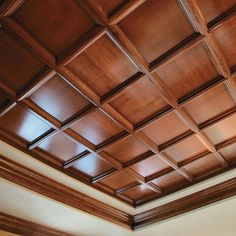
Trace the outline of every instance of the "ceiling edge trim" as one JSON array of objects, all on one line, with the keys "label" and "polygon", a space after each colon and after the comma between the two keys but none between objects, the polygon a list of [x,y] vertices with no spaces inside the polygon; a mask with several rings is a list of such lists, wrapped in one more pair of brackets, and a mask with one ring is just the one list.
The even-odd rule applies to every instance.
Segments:
[{"label": "ceiling edge trim", "polygon": [[0,212],[0,229],[9,232],[16,234],[32,236],[46,236],[44,235],[51,236],[72,236],[72,234],[69,234],[49,227],[26,220],[7,214]]}]

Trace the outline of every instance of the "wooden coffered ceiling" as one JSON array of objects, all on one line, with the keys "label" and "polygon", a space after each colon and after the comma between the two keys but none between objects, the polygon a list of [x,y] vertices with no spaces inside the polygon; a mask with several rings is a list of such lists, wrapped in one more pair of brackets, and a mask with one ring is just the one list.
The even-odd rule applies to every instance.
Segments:
[{"label": "wooden coffered ceiling", "polygon": [[156,199],[233,168],[236,164],[236,78],[235,74],[236,62],[236,0],[207,1],[199,0],[145,0],[128,1],[116,0],[25,0],[0,1],[0,114],[0,133],[1,139],[55,168],[93,187],[135,206]]}]

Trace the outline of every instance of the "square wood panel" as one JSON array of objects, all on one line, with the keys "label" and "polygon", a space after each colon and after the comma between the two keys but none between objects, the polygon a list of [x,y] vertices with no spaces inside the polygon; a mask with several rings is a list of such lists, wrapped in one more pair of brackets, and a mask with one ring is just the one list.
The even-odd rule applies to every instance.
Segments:
[{"label": "square wood panel", "polygon": [[143,78],[139,80],[130,86],[121,93],[114,98],[110,103],[112,107],[113,107],[123,115],[131,122],[134,124],[136,124],[167,107],[167,105],[158,92],[155,87],[152,83],[147,77],[143,77]]},{"label": "square wood panel", "polygon": [[87,100],[83,97],[74,89],[62,79],[59,75],[55,75],[44,84],[32,94],[29,98],[36,104],[53,116],[62,122],[66,120],[83,109],[90,104]]},{"label": "square wood panel", "polygon": [[208,120],[213,117],[217,116],[219,114],[223,113],[229,109],[235,106],[235,105],[226,88],[225,85],[220,85],[203,94],[195,99],[192,100],[184,106],[186,110],[195,121],[199,124]]},{"label": "square wood panel", "polygon": [[229,21],[225,23],[220,27],[213,31],[213,34],[224,55],[229,66],[231,68],[235,67],[236,63],[236,46],[235,42],[236,34],[236,26],[235,28],[236,22],[236,16]]},{"label": "square wood panel", "polygon": [[198,159],[191,163],[184,166],[184,169],[188,171],[192,176],[196,178],[200,178],[204,176],[208,175],[218,170],[222,167],[217,159],[214,155],[208,155],[208,156]]},{"label": "square wood panel", "polygon": [[150,125],[143,129],[142,132],[144,134],[150,139],[158,145],[165,143],[183,134],[189,130],[188,128],[183,122],[176,114],[175,112],[171,112],[171,113],[161,118],[154,122]]},{"label": "square wood panel", "polygon": [[160,177],[152,181],[155,185],[159,187],[165,191],[170,191],[186,185],[189,183],[186,178],[185,178],[177,172],[175,171],[173,171]]},{"label": "square wood panel", "polygon": [[208,1],[201,0],[197,0],[197,4],[198,4],[207,22],[209,22],[213,20],[220,15],[224,13],[231,8],[236,5],[236,1],[234,0],[217,0],[219,1],[211,0],[206,0]]},{"label": "square wood panel", "polygon": [[234,145],[231,145],[225,148],[221,151],[220,152],[223,157],[230,163],[236,163],[236,144],[232,144]]},{"label": "square wood panel", "polygon": [[69,128],[73,129],[76,132],[95,145],[98,145],[107,140],[117,135],[123,131],[123,129],[117,125],[117,124],[101,111],[99,110],[94,110],[86,115],[76,123]]},{"label": "square wood panel", "polygon": [[116,143],[105,149],[106,154],[107,153],[119,161],[124,164],[134,159],[148,151],[148,149],[142,142],[135,138],[136,137],[131,136]]},{"label": "square wood panel", "polygon": [[131,77],[139,71],[130,60],[126,56],[114,43],[108,36],[109,35],[105,34],[80,54],[67,64],[67,67],[77,75],[79,79],[80,79],[101,96],[107,93],[113,89],[117,86]]},{"label": "square wood panel", "polygon": [[190,159],[190,160],[199,155],[207,151],[206,147],[201,143],[197,137],[193,135],[194,136],[189,137],[173,146],[167,149],[165,152],[166,153],[178,163],[180,164],[185,161]]},{"label": "square wood panel", "polygon": [[46,132],[51,128],[48,124],[41,119],[36,116],[31,112],[27,109],[21,106],[17,105],[7,113],[0,117],[0,129],[4,130],[20,138],[21,138],[27,142],[31,142]]},{"label": "square wood panel", "polygon": [[[81,3],[71,0],[47,0],[47,4],[40,0],[28,0],[13,14],[13,18],[21,25],[30,33],[41,43],[50,51],[55,55],[58,55],[79,39],[95,25],[91,18],[85,10],[80,4]],[[65,29],[67,30],[60,30]]]},{"label": "square wood panel", "polygon": [[186,17],[181,8],[175,0],[168,0],[164,1],[158,0],[148,0],[143,4],[135,10],[119,23],[119,26],[131,41],[134,45],[141,53],[148,62],[151,62],[175,46],[189,36],[195,32]]},{"label": "square wood panel", "polygon": [[201,42],[186,52],[177,57],[170,62],[162,65],[155,70],[156,72],[172,92],[178,99],[186,95],[209,82],[209,81],[213,80],[218,77],[218,72],[214,65],[205,48]]},{"label": "square wood panel", "polygon": [[232,116],[206,129],[204,132],[210,140],[214,145],[217,145],[225,141],[234,137],[236,137],[236,115],[232,115]]},{"label": "square wood panel", "polygon": [[151,197],[155,195],[156,193],[146,186],[144,185],[141,185],[134,187],[128,190],[124,193],[121,195],[123,195],[134,201],[137,201],[146,199]]},{"label": "square wood panel", "polygon": [[147,177],[153,174],[158,173],[164,172],[171,169],[169,165],[158,157],[159,156],[155,155],[153,156],[148,158],[134,165],[132,165],[131,169],[138,173],[140,175],[144,177]]},{"label": "square wood panel", "polygon": [[74,142],[64,135],[64,134],[60,132],[48,138],[39,145],[38,147],[63,162],[68,161],[68,160],[85,151],[85,147],[79,144]]},{"label": "square wood panel", "polygon": [[132,178],[122,172],[118,172],[100,181],[100,183],[101,183],[115,191],[126,187],[131,185],[135,183],[136,181]]},{"label": "square wood panel", "polygon": [[71,167],[89,176],[90,177],[95,177],[108,171],[112,169],[112,166],[107,163],[103,161],[97,156],[94,154],[90,154],[90,155],[83,157],[77,161],[73,167]]},{"label": "square wood panel", "polygon": [[23,89],[31,80],[33,80],[34,76],[42,70],[46,66],[30,51],[29,51],[23,42],[15,38],[8,33],[4,25],[0,29],[0,74],[1,82],[5,83],[9,86],[16,91]]}]

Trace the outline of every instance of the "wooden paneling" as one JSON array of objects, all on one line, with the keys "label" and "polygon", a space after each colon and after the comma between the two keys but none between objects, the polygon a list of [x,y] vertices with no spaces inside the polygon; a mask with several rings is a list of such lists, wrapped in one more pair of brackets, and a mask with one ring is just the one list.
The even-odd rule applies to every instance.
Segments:
[{"label": "wooden paneling", "polygon": [[216,145],[229,139],[236,136],[236,115],[234,115],[222,121],[211,127],[210,127],[204,131],[208,138]]},{"label": "wooden paneling", "polygon": [[85,83],[101,96],[105,94],[138,72],[137,68],[133,65],[129,59],[121,52],[106,34],[105,34],[90,46],[66,65],[72,71]]},{"label": "wooden paneling", "polygon": [[133,201],[137,201],[143,199],[149,198],[153,196],[154,194],[155,196],[155,192],[151,190],[151,189],[144,185],[141,185],[134,187],[122,194],[125,196],[133,200]]},{"label": "wooden paneling", "polygon": [[208,175],[213,172],[211,171],[216,171],[217,169],[222,168],[222,167],[217,159],[214,155],[208,155],[208,156],[198,159],[191,163],[186,165],[184,168],[186,170],[192,175],[196,178],[200,177],[204,175]]},{"label": "wooden paneling", "polygon": [[234,67],[236,64],[236,48],[235,44],[236,32],[235,26],[236,24],[236,16],[229,21],[224,24],[215,30],[214,29],[213,34],[224,55],[228,64],[230,68]]},{"label": "wooden paneling", "polygon": [[206,0],[208,1],[201,0],[197,0],[197,4],[198,4],[207,22],[209,22],[213,20],[230,9],[236,5],[236,1],[234,0],[217,0],[219,1],[211,0]]},{"label": "wooden paneling", "polygon": [[143,135],[144,134],[158,145],[162,144],[188,131],[188,128],[178,116],[173,112],[161,118],[144,129],[142,131]]},{"label": "wooden paneling", "polygon": [[[27,30],[40,42],[49,50],[54,54],[57,55],[64,51],[66,49],[73,43],[81,37],[94,26],[94,23],[89,16],[83,9],[79,4],[72,0],[48,0],[46,5],[40,0],[28,0],[14,13],[13,18],[19,23]],[[61,30],[62,28],[67,30]]]},{"label": "wooden paneling", "polygon": [[132,169],[144,177],[147,177],[155,173],[163,172],[168,170],[171,169],[169,165],[159,158],[159,157],[155,155],[153,156],[148,158],[143,161],[139,162],[131,167],[131,169]]},{"label": "wooden paneling", "polygon": [[54,75],[49,81],[44,84],[32,94],[29,98],[36,104],[53,116],[59,120],[64,121],[80,111],[88,105],[89,105],[89,102],[65,82],[63,80],[59,75]]},{"label": "wooden paneling", "polygon": [[232,145],[227,147],[220,152],[225,159],[229,162],[232,163],[236,163],[236,144],[234,144]]},{"label": "wooden paneling", "polygon": [[129,15],[118,24],[122,30],[133,43],[137,49],[138,49],[148,62],[151,62],[182,41],[194,32],[191,26],[183,12],[182,13],[181,8],[175,0],[169,0],[165,1],[157,0],[148,0]]},{"label": "wooden paneling", "polygon": [[84,151],[85,149],[82,145],[78,144],[77,144],[69,139],[63,134],[62,133],[58,133],[48,138],[39,145],[38,147],[43,150],[56,157],[57,158],[61,159],[62,161],[66,161],[70,159]]},{"label": "wooden paneling", "polygon": [[[49,0],[45,2],[38,0],[23,1],[13,0],[5,2],[0,8],[1,21],[0,28],[0,133],[1,139],[62,172],[129,204],[136,206],[171,193],[234,167],[235,163],[233,155],[235,139],[236,83],[234,78],[235,64],[235,10],[234,1],[205,1],[147,0],[128,1],[113,0],[109,1],[95,0],[78,1],[72,0]],[[112,182],[115,175],[120,176]],[[209,159],[212,155],[216,157]]]},{"label": "wooden paneling", "polygon": [[186,178],[185,178],[177,172],[175,171],[173,171],[169,173],[162,176],[158,178],[151,182],[153,183],[165,191],[169,191],[175,189],[176,189],[183,186],[188,184],[188,182]]},{"label": "wooden paneling", "polygon": [[121,172],[114,174],[100,181],[103,184],[114,190],[117,190],[126,187],[135,183],[134,179]]},{"label": "wooden paneling", "polygon": [[97,145],[113,137],[121,132],[122,132],[122,128],[121,128],[107,116],[102,112],[98,110],[95,110],[86,115],[80,120],[78,122],[71,126],[71,130],[72,129],[91,142],[96,145]]},{"label": "wooden paneling", "polygon": [[221,85],[217,87],[213,89],[212,89],[206,93],[188,103],[184,106],[186,110],[191,116],[198,124],[202,123],[213,117],[217,116],[217,115],[226,111],[231,108],[235,105],[232,99],[228,93],[225,86]]},{"label": "wooden paneling", "polygon": [[153,84],[145,77],[130,86],[121,93],[114,98],[110,103],[112,107],[113,107],[127,118],[131,123],[135,124],[141,121],[166,107],[167,105],[162,98],[158,93],[155,88]]},{"label": "wooden paneling", "polygon": [[94,154],[91,154],[78,160],[72,168],[73,168],[91,177],[94,177],[104,173],[109,170],[112,169],[112,166],[103,161],[98,157]]},{"label": "wooden paneling", "polygon": [[24,45],[23,45],[16,39],[8,33],[3,24],[0,30],[0,75],[1,81],[5,82],[6,84],[10,86],[16,91],[21,89],[39,72],[44,68],[44,64],[35,56],[29,51],[28,51]]},{"label": "wooden paneling", "polygon": [[170,62],[162,65],[155,70],[159,75],[164,82],[177,98],[180,98],[186,95],[210,81],[216,78],[218,75],[217,69],[214,66],[212,61],[202,43],[195,46],[188,51],[177,57]]},{"label": "wooden paneling", "polygon": [[134,137],[132,136],[133,137],[129,137],[117,143],[116,143],[105,149],[105,153],[106,152],[119,161],[123,163],[126,163],[136,158],[140,155],[143,154],[148,151],[148,149],[144,144]]},{"label": "wooden paneling", "polygon": [[19,137],[28,142],[30,142],[37,138],[41,135],[43,134],[51,128],[48,124],[36,116],[28,110],[25,108],[19,105],[17,105],[11,110],[2,116],[0,118],[0,129],[1,129],[14,135]]},{"label": "wooden paneling", "polygon": [[180,163],[189,159],[191,159],[207,151],[206,147],[198,140],[196,136],[192,136],[178,143],[172,147],[168,148],[166,151],[166,153],[178,163]]}]

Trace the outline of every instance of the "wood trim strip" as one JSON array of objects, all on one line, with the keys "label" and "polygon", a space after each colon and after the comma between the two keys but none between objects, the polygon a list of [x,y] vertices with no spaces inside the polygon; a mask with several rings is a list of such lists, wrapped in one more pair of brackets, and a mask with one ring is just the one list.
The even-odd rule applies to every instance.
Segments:
[{"label": "wood trim strip", "polygon": [[65,204],[77,209],[81,210],[107,220],[123,226],[130,229],[131,216],[128,214],[115,208],[103,203],[96,200],[83,194],[68,187],[59,183],[23,166],[10,160],[5,157],[1,156],[0,163],[0,177],[31,190],[38,193]]},{"label": "wood trim strip", "polygon": [[72,236],[72,234],[69,234],[52,228],[39,224],[26,220],[7,214],[0,212],[0,229],[9,232],[22,235],[33,236]]},{"label": "wood trim strip", "polygon": [[151,224],[156,223],[161,221],[190,211],[207,205],[236,195],[236,178],[231,179],[224,182],[200,191],[179,199],[173,201],[155,208],[142,213],[138,214],[133,217],[134,224],[133,229],[141,228]]}]

